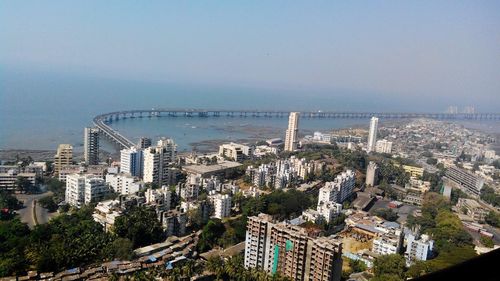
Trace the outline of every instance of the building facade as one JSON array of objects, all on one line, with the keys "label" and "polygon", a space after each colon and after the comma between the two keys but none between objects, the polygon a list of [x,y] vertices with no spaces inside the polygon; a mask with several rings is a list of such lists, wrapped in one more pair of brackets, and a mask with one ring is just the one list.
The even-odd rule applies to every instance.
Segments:
[{"label": "building facade", "polygon": [[253,154],[253,150],[251,146],[249,146],[241,144],[234,143],[231,143],[227,144],[223,144],[219,146],[219,156],[228,158],[229,160],[233,161],[242,162],[243,160],[251,158]]},{"label": "building facade", "polygon": [[172,139],[163,139],[158,142],[156,147],[151,147],[144,150],[144,156],[143,179],[145,183],[154,183],[158,185],[170,185],[175,183],[178,172],[178,170],[172,167],[172,166],[176,159],[177,151],[177,146]]},{"label": "building facade", "polygon": [[106,182],[111,188],[115,192],[124,195],[133,194],[139,191],[144,186],[143,182],[136,177],[132,176],[128,174],[119,173],[121,174],[106,174]]},{"label": "building facade", "polygon": [[388,141],[384,139],[382,140],[378,140],[376,143],[376,152],[381,153],[391,153],[392,151],[392,144],[394,144],[390,141]]},{"label": "building facade", "polygon": [[454,166],[448,168],[445,174],[446,178],[450,180],[456,184],[461,187],[461,189],[469,194],[479,198],[479,196],[482,188],[484,184],[484,179],[481,177],[470,173],[464,170]]},{"label": "building facade", "polygon": [[64,166],[71,165],[73,161],[73,147],[69,144],[60,144],[57,149],[56,155],[54,157],[54,171],[55,175],[59,175],[59,173]]},{"label": "building facade", "polygon": [[369,133],[368,137],[367,148],[367,152],[369,153],[373,151],[375,151],[376,147],[377,136],[378,128],[378,123],[379,119],[376,117],[372,117],[370,121]]},{"label": "building facade", "polygon": [[342,263],[342,245],[339,241],[332,238],[321,237],[317,238],[311,237],[305,229],[285,222],[277,223],[273,222],[271,217],[265,214],[259,214],[258,216],[250,217],[247,224],[247,229],[245,247],[245,259],[244,263],[246,268],[256,268],[272,274],[280,273],[279,274],[292,280],[316,280],[321,281],[340,280]]},{"label": "building facade", "polygon": [[299,116],[300,112],[291,112],[289,116],[289,119],[288,128],[286,132],[285,141],[285,145],[284,150],[287,151],[294,151],[297,149],[298,143],[298,136]]},{"label": "building facade", "polygon": [[371,187],[376,186],[374,185],[378,184],[378,169],[379,171],[378,165],[374,162],[370,161],[368,166],[367,169],[366,176],[366,180],[365,182],[366,186]]},{"label": "building facade", "polygon": [[87,175],[73,174],[67,176],[66,181],[65,201],[70,205],[78,208],[84,205],[88,204],[92,202],[97,202],[101,200],[108,193],[108,189],[106,185],[104,180],[93,175]]},{"label": "building facade", "polygon": [[97,128],[86,127],[84,130],[84,154],[85,164],[88,165],[95,165],[99,164],[99,129]]},{"label": "building facade", "polygon": [[120,151],[120,171],[123,173],[129,174],[133,176],[142,178],[143,174],[143,150],[135,147],[131,147],[133,148],[124,149]]}]

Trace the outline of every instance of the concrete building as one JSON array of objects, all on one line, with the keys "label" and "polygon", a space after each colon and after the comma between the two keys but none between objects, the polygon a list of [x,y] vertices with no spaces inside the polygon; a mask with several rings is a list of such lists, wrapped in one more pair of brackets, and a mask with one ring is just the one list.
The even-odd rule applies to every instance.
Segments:
[{"label": "concrete building", "polygon": [[298,143],[298,135],[299,117],[300,113],[298,112],[291,112],[289,116],[289,119],[288,128],[286,132],[285,141],[285,145],[284,150],[287,151],[294,151],[297,149]]},{"label": "concrete building", "polygon": [[485,208],[482,207],[476,200],[472,199],[463,198],[459,198],[456,206],[460,212],[464,210],[466,215],[473,219],[475,221],[484,221],[485,217],[488,215],[489,211]]},{"label": "concrete building", "polygon": [[285,222],[277,223],[273,222],[270,216],[263,214],[258,214],[260,215],[248,218],[245,246],[245,255],[244,264],[246,268],[255,268],[266,271],[272,274],[280,273],[279,274],[292,280],[340,280],[342,262],[341,258],[342,254],[342,245],[337,239],[322,237],[314,238],[309,235],[306,229]]},{"label": "concrete building", "polygon": [[137,192],[144,187],[144,183],[137,178],[129,174],[119,173],[121,174],[106,174],[106,182],[111,188],[115,192],[124,195],[133,194]]},{"label": "concrete building", "polygon": [[120,151],[120,171],[124,173],[129,174],[133,176],[142,178],[143,174],[143,150],[135,147],[131,147],[133,148],[124,149]]},{"label": "concrete building", "polygon": [[475,175],[457,167],[453,166],[448,169],[445,174],[446,178],[448,179],[460,187],[465,192],[476,197],[478,197],[482,188],[484,184],[484,180],[482,177]]},{"label": "concrete building", "polygon": [[423,176],[424,168],[413,166],[406,165],[402,165],[402,167],[406,173],[410,174],[411,177],[416,178],[420,178]]},{"label": "concrete building", "polygon": [[374,162],[370,161],[368,166],[367,169],[366,176],[366,180],[365,182],[366,186],[371,187],[376,186],[374,185],[378,184],[378,173],[379,169],[377,164]]},{"label": "concrete building", "polygon": [[391,153],[392,151],[392,142],[388,141],[384,139],[382,140],[378,140],[376,143],[376,152],[381,153]]},{"label": "concrete building", "polygon": [[378,237],[373,240],[372,248],[372,252],[380,255],[397,254],[401,253],[402,244],[403,240],[402,231],[396,230],[398,231],[390,231],[392,232],[382,234]]},{"label": "concrete building", "polygon": [[169,210],[171,207],[172,194],[171,193],[168,186],[162,186],[162,187],[158,189],[154,189],[150,188],[146,190],[145,195],[146,204],[151,206],[155,206],[157,210]]},{"label": "concrete building", "polygon": [[318,205],[322,202],[331,202],[342,203],[353,194],[354,189],[355,185],[355,173],[351,170],[347,170],[336,177],[334,181],[325,183],[324,187],[321,188],[319,192]]},{"label": "concrete building", "polygon": [[376,117],[372,117],[370,121],[369,133],[367,145],[367,153],[369,153],[375,150],[376,149],[376,145],[378,128],[378,123],[379,119]]},{"label": "concrete building", "polygon": [[69,144],[60,144],[57,149],[56,155],[54,157],[54,174],[58,176],[60,171],[64,166],[71,165],[73,161],[73,147]]},{"label": "concrete building", "polygon": [[107,232],[112,230],[112,228],[114,225],[116,218],[122,215],[122,211],[120,206],[120,202],[117,200],[109,200],[105,201],[99,202],[95,208],[92,216],[95,221],[102,225]]},{"label": "concrete building", "polygon": [[317,207],[317,211],[320,216],[328,223],[338,216],[341,212],[342,208],[342,205],[334,202],[321,202]]},{"label": "concrete building", "polygon": [[92,202],[98,202],[109,192],[104,180],[93,175],[87,175],[73,174],[67,176],[66,180],[66,184],[65,201],[72,206],[78,207],[88,204]]},{"label": "concrete building", "polygon": [[144,150],[143,179],[145,183],[154,183],[158,185],[170,185],[175,184],[178,172],[179,171],[171,166],[175,162],[177,153],[177,146],[172,139],[160,139],[158,142],[156,147],[151,147]]},{"label": "concrete building", "polygon": [[253,154],[253,148],[250,146],[234,143],[230,142],[232,143],[227,144],[223,144],[219,146],[219,156],[227,158],[232,161],[242,162],[243,160],[251,158]]},{"label": "concrete building", "polygon": [[2,172],[0,172],[0,191],[4,190],[11,191],[15,191],[17,187],[17,181],[19,177],[20,177],[24,178],[28,180],[33,187],[37,184],[36,177],[37,179],[37,174],[35,173],[31,173],[21,172],[20,173],[18,169],[9,169],[9,170]]},{"label": "concrete building", "polygon": [[84,130],[84,154],[85,164],[88,165],[95,165],[99,164],[99,129],[97,128],[86,127]]},{"label": "concrete building", "polygon": [[68,175],[75,174],[90,174],[100,178],[105,179],[105,176],[107,172],[108,167],[105,165],[91,165],[87,166],[77,165],[66,165],[68,166],[63,166],[59,172],[58,179],[61,181],[66,182],[66,178]]},{"label": "concrete building", "polygon": [[139,149],[143,149],[151,147],[152,143],[152,142],[151,138],[143,137],[141,137],[138,143],[138,147]]},{"label": "concrete building", "polygon": [[407,246],[405,254],[406,262],[407,266],[411,265],[417,261],[425,261],[431,258],[434,247],[434,242],[429,236],[424,234],[420,236],[419,234],[409,233],[406,237],[407,242]]},{"label": "concrete building", "polygon": [[187,213],[183,210],[179,208],[175,208],[177,209],[161,212],[160,221],[164,229],[167,236],[182,236],[186,234]]},{"label": "concrete building", "polygon": [[227,194],[213,194],[208,197],[213,207],[214,212],[213,217],[217,218],[222,219],[231,215],[231,197]]}]

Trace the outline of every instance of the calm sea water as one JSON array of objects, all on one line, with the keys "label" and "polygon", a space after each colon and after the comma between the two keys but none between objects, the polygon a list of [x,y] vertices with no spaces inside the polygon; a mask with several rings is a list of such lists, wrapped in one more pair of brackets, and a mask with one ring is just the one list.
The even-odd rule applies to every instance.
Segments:
[{"label": "calm sea water", "polygon": [[[55,149],[59,143],[69,143],[80,149],[83,141],[83,128],[91,124],[93,116],[107,112],[130,109],[168,108],[245,109],[294,110],[343,110],[362,111],[366,110],[379,111],[412,111],[414,104],[389,102],[382,98],[373,99],[359,94],[342,91],[330,93],[307,92],[303,89],[291,90],[240,88],[151,83],[79,77],[67,75],[26,72],[10,70],[0,74],[0,149]],[[154,139],[165,135],[174,138],[182,150],[190,150],[192,143],[208,140],[233,140],[253,138],[283,137],[287,124],[286,118],[259,119],[255,118],[166,118],[121,119],[111,125],[133,141],[144,135]],[[360,124],[368,125],[368,120],[356,119],[347,120],[337,119],[324,119],[308,120],[302,119],[300,125],[301,133],[309,133],[316,130],[327,130],[354,126]]]}]

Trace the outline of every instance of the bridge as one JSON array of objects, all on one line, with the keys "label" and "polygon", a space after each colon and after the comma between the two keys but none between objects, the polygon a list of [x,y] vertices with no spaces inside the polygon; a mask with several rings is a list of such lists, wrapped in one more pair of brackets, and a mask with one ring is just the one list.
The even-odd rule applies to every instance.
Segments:
[{"label": "bridge", "polygon": [[[129,110],[112,112],[99,115],[93,118],[93,122],[100,130],[103,135],[122,148],[128,148],[134,146],[134,143],[110,127],[108,124],[122,119],[133,118],[183,117],[191,118],[196,117],[204,118],[213,117],[258,118],[279,118],[288,117],[290,111],[262,110],[221,110],[213,109],[209,110],[201,109],[152,109],[148,110]],[[500,113],[430,113],[376,112],[346,112],[324,111],[301,111],[300,118],[322,118],[353,119],[351,118],[366,119],[375,116],[382,119],[404,119],[423,118],[443,120],[500,120]]]}]

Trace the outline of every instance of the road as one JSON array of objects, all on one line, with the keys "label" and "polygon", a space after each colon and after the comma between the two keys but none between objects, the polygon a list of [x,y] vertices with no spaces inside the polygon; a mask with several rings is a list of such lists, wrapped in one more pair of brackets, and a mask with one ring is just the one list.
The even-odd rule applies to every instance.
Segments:
[{"label": "road", "polygon": [[52,194],[51,192],[46,192],[39,194],[17,194],[16,197],[19,200],[24,203],[24,208],[17,211],[20,217],[21,221],[27,223],[30,228],[33,228],[35,225],[35,221],[33,215],[33,208],[35,205],[35,209],[38,223],[41,224],[47,223],[52,216],[47,210],[39,206],[39,204],[34,205],[36,200]]}]

